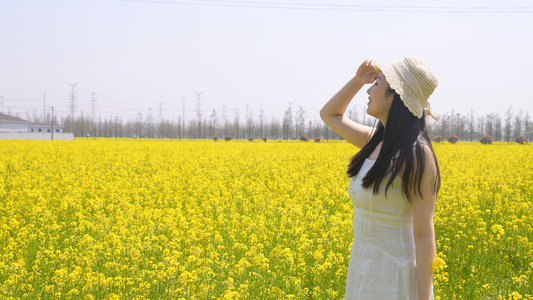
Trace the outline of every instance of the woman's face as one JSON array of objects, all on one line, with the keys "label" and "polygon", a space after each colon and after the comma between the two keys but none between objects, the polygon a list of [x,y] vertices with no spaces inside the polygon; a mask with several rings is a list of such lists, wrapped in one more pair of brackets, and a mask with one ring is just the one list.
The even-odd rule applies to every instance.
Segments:
[{"label": "woman's face", "polygon": [[377,79],[375,82],[367,91],[369,95],[369,100],[367,109],[367,113],[372,116],[378,119],[385,125],[392,102],[394,97],[394,93],[388,93],[389,84],[387,82],[383,73],[380,72],[377,77]]}]

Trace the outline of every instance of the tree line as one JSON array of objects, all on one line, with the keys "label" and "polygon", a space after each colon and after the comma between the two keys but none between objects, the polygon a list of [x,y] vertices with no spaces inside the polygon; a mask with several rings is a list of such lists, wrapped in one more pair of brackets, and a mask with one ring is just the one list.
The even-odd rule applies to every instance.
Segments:
[{"label": "tree line", "polygon": [[[298,140],[304,135],[311,139],[317,138],[328,139],[341,139],[341,137],[332,131],[320,120],[309,118],[307,112],[300,106],[294,111],[292,105],[287,108],[281,119],[276,117],[266,118],[261,110],[259,117],[253,118],[251,114],[247,114],[243,119],[236,112],[232,119],[225,118],[221,120],[216,110],[212,110],[210,117],[191,118],[185,121],[180,117],[176,119],[161,119],[155,118],[149,113],[145,116],[140,112],[135,119],[124,119],[117,117],[96,117],[82,113],[76,116],[53,116],[55,124],[64,126],[64,131],[74,133],[75,137],[87,137],[173,139],[222,139],[229,136],[233,139],[277,139]],[[432,121],[428,129],[429,137],[441,136],[445,141],[450,135],[455,135],[462,141],[478,141],[483,135],[490,135],[494,141],[512,141],[519,136],[524,136],[529,142],[533,136],[533,123],[528,113],[521,110],[514,112],[510,106],[503,114],[497,113],[475,116],[473,110],[466,114],[453,111],[443,114],[438,122]],[[357,122],[371,126],[377,123],[375,119],[367,115],[359,116],[353,107],[347,112],[346,116]],[[33,123],[40,123],[51,124],[52,117],[49,113],[45,118],[36,114],[31,115],[27,113],[25,119]]]}]

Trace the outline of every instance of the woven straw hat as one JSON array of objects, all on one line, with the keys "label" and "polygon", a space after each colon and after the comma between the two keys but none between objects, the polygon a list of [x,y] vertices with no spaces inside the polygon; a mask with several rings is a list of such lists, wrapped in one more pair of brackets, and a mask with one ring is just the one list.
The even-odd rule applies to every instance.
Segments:
[{"label": "woven straw hat", "polygon": [[438,82],[434,75],[420,58],[414,57],[406,57],[388,65],[376,67],[385,75],[387,81],[392,89],[399,95],[404,104],[415,117],[422,118],[425,110],[427,123],[430,116],[437,121],[441,116],[431,112],[428,100],[430,96],[437,86]]}]

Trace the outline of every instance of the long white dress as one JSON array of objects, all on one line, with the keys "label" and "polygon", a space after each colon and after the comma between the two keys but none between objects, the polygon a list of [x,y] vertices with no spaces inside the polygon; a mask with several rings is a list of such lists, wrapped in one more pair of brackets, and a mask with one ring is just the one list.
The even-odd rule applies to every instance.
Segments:
[{"label": "long white dress", "polygon": [[366,159],[357,176],[352,177],[349,184],[349,194],[354,206],[353,237],[346,284],[345,298],[350,300],[357,299],[383,299],[414,300],[418,299],[416,272],[415,247],[413,234],[412,205],[406,201],[402,193],[401,180],[398,176],[389,188],[385,197],[385,186],[389,179],[387,176],[382,182],[379,194],[375,195],[372,188],[366,189],[362,187],[362,180],[375,161]]}]

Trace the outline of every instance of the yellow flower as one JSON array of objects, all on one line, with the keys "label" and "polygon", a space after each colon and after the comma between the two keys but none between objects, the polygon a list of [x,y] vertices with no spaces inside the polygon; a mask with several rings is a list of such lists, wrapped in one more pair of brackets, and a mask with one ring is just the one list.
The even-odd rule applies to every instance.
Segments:
[{"label": "yellow flower", "polygon": [[[15,299],[59,298],[102,299],[287,299],[337,299],[343,297],[352,237],[353,207],[347,192],[349,179],[343,176],[347,162],[357,149],[344,141],[312,144],[295,142],[244,143],[233,141],[224,144],[207,141],[77,139],[71,142],[3,141],[0,145],[0,240],[4,242],[0,250],[0,288]],[[489,148],[466,142],[460,145],[434,144],[442,179],[436,203],[434,221],[437,257],[432,265],[435,299],[466,299],[473,290],[482,290],[489,297],[519,299],[532,298],[526,292],[533,269],[533,217],[529,210],[533,205],[533,146],[494,142]]]}]

